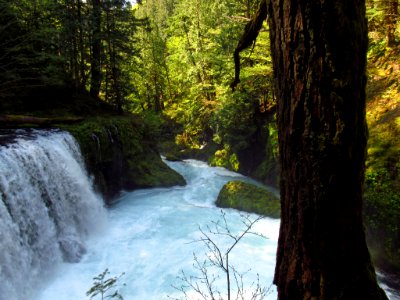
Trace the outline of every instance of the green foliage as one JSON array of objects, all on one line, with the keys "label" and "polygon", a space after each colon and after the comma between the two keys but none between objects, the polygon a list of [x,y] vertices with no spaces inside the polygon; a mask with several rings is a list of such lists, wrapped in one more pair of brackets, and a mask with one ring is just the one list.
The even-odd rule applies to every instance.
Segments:
[{"label": "green foliage", "polygon": [[26,96],[40,92],[47,86],[65,86],[67,83],[67,77],[64,68],[65,60],[57,54],[57,50],[54,46],[59,32],[58,28],[51,27],[55,21],[50,15],[50,9],[52,6],[41,3],[36,3],[32,4],[25,2],[18,1],[14,2],[4,1],[0,1],[0,98],[19,97]]},{"label": "green foliage", "polygon": [[371,40],[368,51],[368,58],[371,59],[377,59],[384,56],[386,53],[388,49],[386,43],[387,42],[383,39],[378,39],[380,40]]},{"label": "green foliage", "polygon": [[375,10],[375,14],[371,15],[372,19],[370,23],[370,46],[368,54],[369,65],[368,70],[369,80],[367,86],[367,120],[369,128],[368,154],[366,164],[364,214],[368,244],[373,257],[378,264],[391,267],[400,268],[400,171],[400,142],[398,138],[400,131],[400,119],[398,114],[400,107],[400,92],[398,80],[399,74],[398,62],[400,57],[398,49],[389,47],[386,35],[386,2],[378,3],[374,1],[369,1],[369,6]]},{"label": "green foliage", "polygon": [[146,136],[146,138],[153,140],[160,140],[162,137],[163,132],[163,128],[165,125],[165,120],[161,114],[153,111],[144,111],[144,112],[140,114],[143,119],[144,130],[143,131]]},{"label": "green foliage", "polygon": [[240,163],[235,153],[232,153],[229,146],[225,144],[225,148],[220,150],[217,150],[213,156],[211,157],[209,162],[211,166],[215,166],[224,167],[231,170],[236,171],[240,170],[239,169]]},{"label": "green foliage", "polygon": [[279,155],[278,138],[277,124],[276,124],[275,120],[267,124],[268,139],[265,145],[265,156],[262,161],[251,174],[253,178],[255,178],[267,184],[277,187],[279,186],[279,176],[278,163],[277,163]]},{"label": "green foliage", "polygon": [[240,181],[230,181],[223,187],[218,196],[216,203],[217,207],[232,208],[251,213],[255,213],[274,218],[280,218],[280,200],[271,192],[264,188]]},{"label": "green foliage", "polygon": [[378,38],[385,42],[385,46],[394,47],[398,42],[399,26],[398,22],[399,12],[399,6],[397,0],[392,1],[368,0],[366,4],[367,4],[367,8],[366,12],[368,20],[370,37],[374,39]]},{"label": "green foliage", "polygon": [[[29,1],[19,0],[15,2],[1,1],[1,27],[0,36],[6,47],[0,48],[0,79],[0,95],[6,97],[16,92],[19,96],[29,90],[20,88],[42,86],[46,90],[50,86],[62,86],[54,94],[65,94],[65,100],[75,93],[81,93],[99,81],[99,97],[114,106],[120,113],[122,109],[140,113],[151,111],[162,112],[182,128],[177,139],[188,147],[197,148],[214,139],[220,139],[221,149],[226,144],[234,150],[232,154],[236,155],[234,147],[243,148],[234,139],[237,129],[228,119],[240,115],[244,123],[240,124],[238,137],[243,137],[245,145],[251,137],[255,127],[250,120],[257,105],[266,99],[265,84],[270,76],[270,63],[264,54],[269,40],[265,30],[253,51],[248,53],[244,64],[243,81],[247,87],[236,94],[232,94],[228,87],[232,77],[233,68],[232,53],[246,21],[256,9],[258,1],[211,1],[189,0],[178,1],[168,0],[157,1],[153,0],[146,1],[132,8],[126,0],[102,1],[101,7],[93,1],[72,0],[60,1]],[[149,132],[156,135],[159,131],[155,119],[151,117]],[[99,39],[99,58],[95,57],[95,39]],[[97,75],[93,73],[97,65],[99,69]],[[220,126],[215,125],[220,121],[226,122]],[[58,97],[48,94],[49,99]],[[233,104],[239,99],[239,105]],[[95,20],[97,13],[99,20]]]},{"label": "green foliage", "polygon": [[99,296],[101,300],[114,298],[116,299],[123,300],[122,295],[116,289],[113,293],[112,290],[116,288],[118,281],[124,273],[118,276],[107,278],[110,273],[106,268],[103,272],[93,278],[93,285],[86,293],[87,297],[89,295],[91,300],[97,296]]},{"label": "green foliage", "polygon": [[255,110],[254,105],[258,105],[248,101],[246,95],[238,93],[235,93],[232,97],[227,99],[222,103],[220,104],[219,109],[215,112],[212,124],[214,129],[215,134],[214,138],[216,142],[225,143],[232,146],[234,152],[248,147],[248,142],[250,138],[255,132],[257,129],[254,120],[254,112]]},{"label": "green foliage", "polygon": [[102,70],[105,81],[102,86],[101,91],[104,95],[105,100],[115,105],[121,113],[123,107],[129,107],[127,100],[130,95],[135,92],[135,88],[131,79],[133,65],[135,59],[138,55],[138,51],[136,48],[134,34],[136,27],[142,23],[135,18],[127,2],[123,0],[115,1],[108,0],[103,2],[102,21],[103,26],[101,30],[103,38],[104,49],[103,50],[103,63]]},{"label": "green foliage", "polygon": [[[367,230],[370,234],[371,245],[375,248],[379,249],[381,255],[385,256],[387,261],[391,261],[395,265],[400,266],[400,252],[398,251],[400,243],[400,226],[400,186],[400,145],[397,137],[400,131],[396,124],[397,118],[391,118],[390,112],[386,111],[377,122],[372,120],[372,115],[369,115],[370,127],[370,137],[368,151],[367,168],[366,173],[365,214]],[[378,110],[373,111],[377,114],[383,113]]]},{"label": "green foliage", "polygon": [[[168,0],[161,1],[147,1],[135,11],[137,16],[148,20],[148,26],[138,33],[138,38],[145,44],[141,52],[141,60],[142,66],[139,74],[145,78],[137,95],[138,108],[144,109],[161,110],[170,118],[183,125],[184,129],[177,138],[180,144],[185,144],[190,147],[197,148],[211,139],[215,129],[211,124],[217,122],[215,115],[217,111],[222,111],[226,99],[233,98],[228,87],[232,77],[233,67],[232,54],[238,38],[245,23],[242,19],[247,18],[257,4],[254,0],[235,4],[230,1],[210,1],[186,0],[177,2]],[[252,74],[254,80],[265,70],[257,64],[263,62],[259,51],[259,59],[252,62],[253,66],[260,70]],[[252,113],[253,107],[242,108],[241,114]],[[250,93],[243,92],[242,99],[251,99]],[[233,112],[232,108],[225,109]],[[229,101],[228,106],[234,104]]]},{"label": "green foliage", "polygon": [[137,42],[141,44],[140,53],[140,58],[135,61],[137,68],[135,72],[143,79],[135,83],[136,87],[136,92],[133,98],[133,109],[140,109],[153,110],[158,112],[164,109],[164,102],[171,99],[173,91],[171,86],[170,71],[166,62],[168,50],[166,45],[167,39],[166,33],[167,21],[172,5],[171,1],[166,0],[160,1],[147,1],[145,5],[139,7],[134,13],[137,17],[145,20],[145,25],[138,32],[136,36]]},{"label": "green foliage", "polygon": [[[38,104],[59,97],[53,94],[63,94],[63,101],[67,101],[72,98],[72,94],[82,94],[95,80],[102,87],[100,97],[112,104],[120,111],[129,107],[126,101],[135,90],[131,76],[134,58],[137,57],[134,36],[135,29],[142,24],[133,15],[130,4],[126,0],[112,1],[102,1],[102,6],[96,6],[99,11],[99,22],[95,23],[93,19],[95,7],[92,1],[75,0],[33,1],[18,0],[10,2],[2,0],[0,4],[0,97],[8,99],[12,97],[18,100],[23,100],[27,103],[32,102],[35,96]],[[93,37],[95,31],[99,41],[98,58],[94,54]],[[93,73],[95,64],[99,69],[98,79]]]},{"label": "green foliage", "polygon": [[376,183],[381,180],[376,178],[380,175],[374,174],[370,174],[367,178],[367,183],[368,187],[365,194],[364,214],[367,231],[367,240],[375,260],[384,265],[390,265],[393,267],[400,268],[400,239],[398,238],[400,235],[400,193],[386,181],[383,186]]}]

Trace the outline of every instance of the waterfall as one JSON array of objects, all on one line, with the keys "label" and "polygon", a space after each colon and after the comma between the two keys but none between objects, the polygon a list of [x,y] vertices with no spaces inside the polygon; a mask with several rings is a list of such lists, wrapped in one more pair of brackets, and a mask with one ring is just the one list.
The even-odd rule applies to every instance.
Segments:
[{"label": "waterfall", "polygon": [[70,134],[58,130],[46,131],[31,131],[19,130],[12,134],[0,132],[0,141],[6,139],[8,143],[0,147],[0,294],[2,299],[14,300],[32,298],[33,291],[38,289],[42,282],[51,275],[57,265],[64,261],[69,262],[78,262],[85,251],[85,242],[91,233],[99,229],[105,221],[105,211],[102,200],[93,192],[92,183],[85,170],[82,157],[78,145]]}]

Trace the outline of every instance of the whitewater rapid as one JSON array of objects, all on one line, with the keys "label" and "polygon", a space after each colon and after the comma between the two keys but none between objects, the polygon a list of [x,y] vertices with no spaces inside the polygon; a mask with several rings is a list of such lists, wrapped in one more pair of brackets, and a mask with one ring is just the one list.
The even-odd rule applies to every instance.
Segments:
[{"label": "whitewater rapid", "polygon": [[[198,276],[193,267],[193,253],[203,262],[207,250],[201,242],[192,242],[200,238],[199,226],[204,229],[214,221],[221,220],[221,210],[213,204],[220,189],[227,181],[244,177],[221,168],[212,168],[201,162],[190,160],[168,164],[183,175],[188,182],[187,186],[162,189],[139,190],[131,193],[124,193],[108,211],[108,226],[100,237],[93,238],[88,242],[87,253],[79,263],[75,264],[64,263],[54,278],[36,300],[52,300],[88,299],[85,294],[92,285],[92,278],[108,268],[112,277],[124,273],[119,280],[118,290],[125,300],[136,299],[156,300],[180,297],[184,295],[173,287],[181,287],[184,283],[177,278],[182,270],[189,276]],[[248,236],[242,240],[230,255],[230,261],[244,277],[244,283],[248,289],[260,274],[260,285],[270,288],[274,270],[276,246],[280,221],[266,218],[257,223],[256,230],[267,237]],[[239,214],[233,210],[224,210],[230,229],[234,232],[243,228]],[[220,237],[215,239],[221,249],[226,249],[232,242]],[[223,279],[223,274],[219,273],[222,277],[217,282],[217,289],[225,294],[226,285]],[[268,299],[276,299],[276,292],[272,287]]]}]

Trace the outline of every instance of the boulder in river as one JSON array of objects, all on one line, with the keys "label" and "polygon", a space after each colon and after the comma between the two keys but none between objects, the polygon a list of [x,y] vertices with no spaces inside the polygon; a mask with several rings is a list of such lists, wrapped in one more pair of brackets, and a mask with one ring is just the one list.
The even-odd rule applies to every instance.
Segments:
[{"label": "boulder in river", "polygon": [[280,218],[280,199],[270,191],[265,188],[241,181],[230,181],[224,185],[220,192],[216,201],[216,206],[224,208],[232,208],[251,213],[255,213],[273,218]]}]

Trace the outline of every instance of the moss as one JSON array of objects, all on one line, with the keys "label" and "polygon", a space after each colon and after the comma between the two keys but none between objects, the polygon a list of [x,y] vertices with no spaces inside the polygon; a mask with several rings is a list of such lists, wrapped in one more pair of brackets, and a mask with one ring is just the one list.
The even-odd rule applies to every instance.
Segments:
[{"label": "moss", "polygon": [[269,158],[267,157],[257,168],[251,175],[254,178],[261,181],[266,184],[271,186],[278,187],[279,185],[279,179],[278,175],[279,171],[279,167],[277,162],[275,158]]},{"label": "moss", "polygon": [[130,116],[97,117],[88,119],[83,122],[73,125],[63,125],[62,128],[70,132],[77,140],[80,145],[88,171],[94,176],[96,188],[104,195],[107,200],[111,199],[123,189],[130,190],[138,188],[153,187],[163,187],[177,185],[184,185],[185,181],[182,176],[167,166],[161,159],[156,149],[154,138],[149,135],[146,123],[141,118]]},{"label": "moss", "polygon": [[217,207],[232,208],[252,213],[263,215],[274,218],[280,218],[280,200],[272,193],[264,188],[240,181],[230,181],[223,187],[218,196],[216,203]]},{"label": "moss", "polygon": [[400,193],[399,193],[389,185],[383,185],[378,188],[370,183],[365,194],[364,217],[366,228],[366,235],[368,244],[373,258],[378,265],[384,268],[394,268],[400,270]]},{"label": "moss", "polygon": [[179,174],[170,169],[159,157],[158,153],[153,151],[146,153],[146,159],[142,160],[131,160],[131,164],[129,169],[126,186],[127,185],[133,184],[133,189],[136,185],[136,187],[161,187],[179,185],[185,185],[186,183],[183,177]]}]

